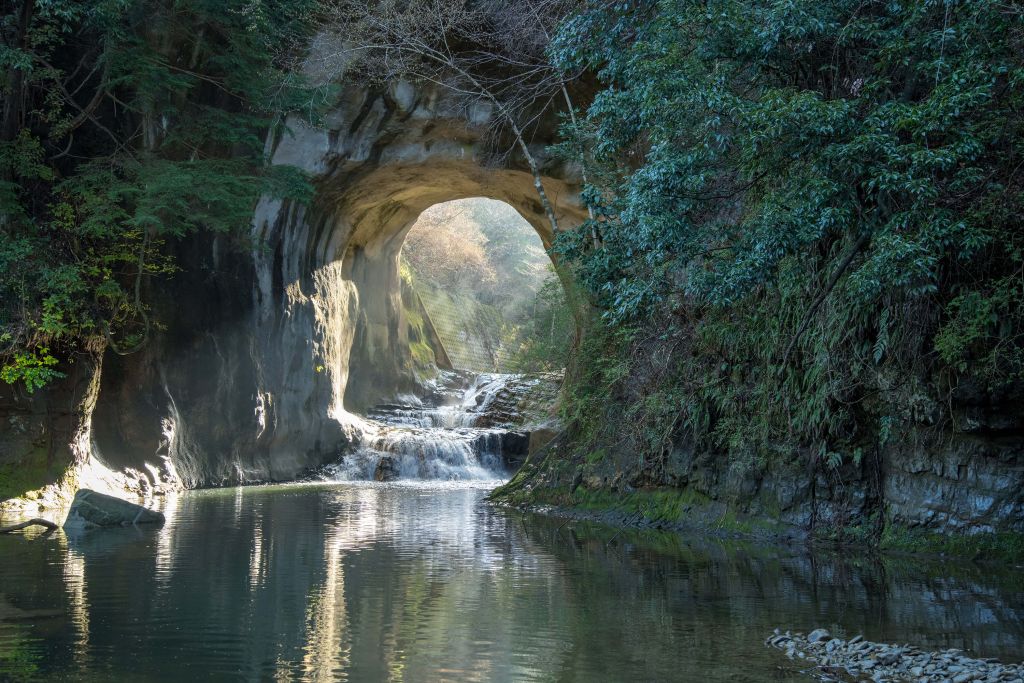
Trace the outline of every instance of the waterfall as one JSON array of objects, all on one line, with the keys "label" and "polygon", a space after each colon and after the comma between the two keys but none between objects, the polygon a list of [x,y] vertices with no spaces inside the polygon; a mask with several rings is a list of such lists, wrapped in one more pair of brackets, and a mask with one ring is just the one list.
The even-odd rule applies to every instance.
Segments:
[{"label": "waterfall", "polygon": [[363,443],[339,462],[325,467],[322,473],[326,479],[344,481],[368,480],[389,481],[399,479],[442,480],[493,480],[508,477],[510,443],[516,455],[523,455],[527,437],[504,426],[480,426],[490,421],[488,411],[496,395],[518,379],[518,375],[470,375],[443,372],[430,388],[428,399],[404,395],[391,402],[378,405],[368,413]]}]

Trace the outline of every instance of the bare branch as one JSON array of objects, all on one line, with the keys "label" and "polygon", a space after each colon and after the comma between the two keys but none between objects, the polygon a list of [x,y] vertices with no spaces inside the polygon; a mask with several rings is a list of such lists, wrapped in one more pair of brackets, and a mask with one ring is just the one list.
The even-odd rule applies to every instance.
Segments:
[{"label": "bare branch", "polygon": [[495,114],[489,123],[496,140],[498,130],[508,131],[533,177],[538,197],[553,231],[558,232],[558,221],[543,181],[541,164],[529,145],[530,132],[554,106],[555,99],[561,97],[575,118],[564,75],[548,61],[547,50],[556,25],[576,7],[578,0],[530,0],[526,2],[443,0],[336,0],[327,23],[330,34],[341,37],[338,51],[320,54],[323,62],[340,63],[378,83],[401,79],[434,84],[470,101],[490,104]]}]

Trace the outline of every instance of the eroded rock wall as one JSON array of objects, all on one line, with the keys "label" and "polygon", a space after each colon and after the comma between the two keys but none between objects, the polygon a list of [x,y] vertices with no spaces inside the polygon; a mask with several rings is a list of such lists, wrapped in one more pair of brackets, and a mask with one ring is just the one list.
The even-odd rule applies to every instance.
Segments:
[{"label": "eroded rock wall", "polygon": [[824,538],[847,542],[881,541],[898,547],[934,544],[944,539],[965,539],[1024,534],[1024,414],[1020,395],[1009,391],[998,394],[963,387],[945,394],[937,381],[919,382],[914,393],[900,388],[878,391],[876,402],[861,413],[862,440],[858,457],[831,461],[810,450],[779,451],[752,460],[741,452],[696,446],[686,429],[675,434],[662,453],[653,453],[630,442],[630,404],[623,398],[609,420],[622,438],[618,443],[601,442],[583,450],[572,438],[560,438],[531,461],[503,499],[513,502],[600,506],[635,501],[638,507],[671,526],[709,528],[759,535]]},{"label": "eroded rock wall", "polygon": [[[47,422],[46,430],[28,429],[16,450],[28,453],[40,439],[55,439],[64,451],[72,433],[88,432],[92,457],[113,470],[143,474],[142,488],[157,486],[160,478],[172,478],[188,487],[287,479],[334,460],[360,439],[360,420],[353,416],[389,395],[414,389],[417,378],[409,344],[424,341],[422,330],[410,330],[404,311],[399,273],[399,255],[405,235],[421,211],[438,202],[480,195],[507,201],[533,223],[547,245],[553,233],[537,200],[531,177],[513,157],[496,162],[486,142],[494,139],[489,110],[466,106],[444,90],[400,84],[377,90],[346,85],[321,129],[292,118],[267,144],[272,163],[299,166],[313,177],[317,191],[310,205],[266,197],[258,201],[249,236],[195,235],[174,244],[179,272],[145,284],[159,328],[143,351],[127,356],[105,353],[96,406],[91,416],[59,409],[74,392],[74,378],[28,403],[0,407],[7,425]],[[536,153],[552,176],[545,181],[560,218],[571,224],[582,216],[574,186],[561,179],[572,175],[543,155],[553,124],[537,132]]]}]

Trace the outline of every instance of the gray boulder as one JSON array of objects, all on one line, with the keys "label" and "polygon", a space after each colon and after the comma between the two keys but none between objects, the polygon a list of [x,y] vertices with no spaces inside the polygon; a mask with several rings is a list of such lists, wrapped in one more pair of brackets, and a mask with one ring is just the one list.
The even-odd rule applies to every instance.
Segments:
[{"label": "gray boulder", "polygon": [[80,489],[76,494],[62,528],[72,530],[124,526],[136,524],[164,524],[165,518],[162,513],[124,500],[85,489]]},{"label": "gray boulder", "polygon": [[807,637],[808,643],[816,643],[830,639],[832,635],[826,629],[820,628],[812,631]]},{"label": "gray boulder", "polygon": [[376,481],[383,482],[390,482],[398,479],[400,474],[397,460],[393,457],[388,455],[382,457],[375,468],[374,477]]}]

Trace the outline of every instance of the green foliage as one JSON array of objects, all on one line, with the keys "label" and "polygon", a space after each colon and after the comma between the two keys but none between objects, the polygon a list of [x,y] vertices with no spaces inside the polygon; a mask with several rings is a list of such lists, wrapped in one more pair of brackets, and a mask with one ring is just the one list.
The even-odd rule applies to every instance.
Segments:
[{"label": "green foliage", "polygon": [[534,297],[532,307],[525,306],[525,320],[513,328],[513,333],[505,345],[512,350],[509,365],[514,372],[558,372],[566,367],[573,337],[575,333],[575,322],[561,282],[556,275],[550,274]]},{"label": "green foliage", "polygon": [[59,361],[49,353],[49,348],[41,347],[25,352],[18,352],[14,353],[11,361],[0,368],[0,379],[10,384],[22,382],[29,393],[33,393],[35,389],[43,387],[52,380],[65,376],[53,368]]},{"label": "green foliage", "polygon": [[620,424],[618,412],[620,408],[616,400],[620,395],[620,383],[630,375],[630,367],[627,355],[634,332],[632,329],[611,327],[599,319],[588,319],[582,332],[580,343],[573,353],[571,362],[566,372],[561,409],[562,418],[572,431],[573,442],[580,453],[603,452],[602,445],[617,443],[609,439],[608,428],[616,429]]},{"label": "green foliage", "polygon": [[411,275],[455,366],[478,371],[545,372],[563,370],[574,333],[573,322],[561,281],[551,269],[551,263],[533,227],[509,205],[493,200],[474,198],[441,203],[425,210],[408,234],[402,250],[402,269]]},{"label": "green foliage", "polygon": [[[688,432],[701,447],[719,450],[746,467],[782,452],[798,452],[839,466],[871,441],[875,396],[888,385],[884,377],[941,377],[945,371],[983,376],[993,388],[1022,379],[1024,237],[1019,220],[1024,203],[1019,167],[1024,163],[1024,12],[1000,2],[867,3],[847,0],[776,2],[633,0],[593,6],[563,24],[552,55],[566,71],[591,69],[603,84],[584,118],[567,128],[561,154],[584,162],[590,182],[583,195],[596,217],[578,230],[561,234],[555,248],[593,297],[609,326],[663,336],[580,353],[579,386],[569,393],[569,413],[586,435],[601,427],[656,461],[669,433]],[[629,406],[612,429],[602,395]],[[631,379],[616,385],[604,366],[614,357]]]},{"label": "green foliage", "polygon": [[972,368],[988,380],[997,382],[1006,378],[1024,376],[1024,346],[1021,342],[1023,334],[1014,322],[1024,309],[1024,282],[1019,275],[1011,275],[989,283],[987,291],[971,289],[958,295],[950,301],[947,308],[949,317],[935,336],[935,347],[944,361],[963,373]]},{"label": "green foliage", "polygon": [[157,322],[145,298],[149,280],[174,272],[172,242],[197,231],[223,232],[241,245],[256,200],[261,192],[302,202],[312,195],[310,180],[299,169],[269,166],[263,152],[266,132],[292,110],[314,117],[323,93],[303,83],[292,68],[290,46],[308,34],[316,3],[311,0],[264,0],[241,7],[218,0],[183,0],[167,3],[133,0],[31,3],[21,0],[1,26],[0,66],[8,75],[2,89],[5,117],[0,142],[0,378],[33,390],[62,375],[54,366],[78,346],[102,339],[124,353],[142,347]]}]

